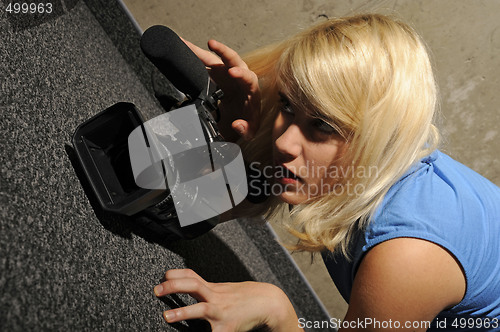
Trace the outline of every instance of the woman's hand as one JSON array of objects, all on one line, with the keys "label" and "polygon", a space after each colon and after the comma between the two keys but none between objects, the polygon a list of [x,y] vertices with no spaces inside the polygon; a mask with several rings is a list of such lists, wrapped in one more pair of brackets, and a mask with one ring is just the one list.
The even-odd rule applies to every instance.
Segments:
[{"label": "woman's hand", "polygon": [[255,73],[250,70],[247,65],[236,52],[227,46],[214,40],[209,40],[208,45],[209,49],[215,53],[202,49],[188,41],[183,40],[200,59],[208,69],[211,77],[224,93],[220,106],[221,114],[221,119],[219,123],[219,129],[226,140],[235,142],[240,135],[247,140],[253,138],[259,126],[260,105],[261,101],[258,79]]},{"label": "woman's hand", "polygon": [[200,302],[196,304],[163,312],[165,320],[170,323],[192,319],[203,319],[209,322],[214,332],[232,331],[248,331],[257,326],[265,324],[275,331],[302,331],[298,326],[298,318],[288,298],[281,289],[271,284],[255,282],[223,283],[212,283],[206,281],[193,271],[189,269],[168,270],[165,275],[165,281],[155,287],[154,292],[159,297],[175,293],[188,293]]}]

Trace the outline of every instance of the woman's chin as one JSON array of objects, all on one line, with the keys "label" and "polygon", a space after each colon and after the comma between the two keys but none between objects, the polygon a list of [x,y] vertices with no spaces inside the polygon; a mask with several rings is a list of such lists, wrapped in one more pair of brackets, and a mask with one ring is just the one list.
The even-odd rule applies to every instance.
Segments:
[{"label": "woman's chin", "polygon": [[302,203],[306,201],[308,197],[304,197],[305,195],[293,192],[289,192],[285,191],[279,195],[278,196],[282,202],[293,205],[297,205]]}]

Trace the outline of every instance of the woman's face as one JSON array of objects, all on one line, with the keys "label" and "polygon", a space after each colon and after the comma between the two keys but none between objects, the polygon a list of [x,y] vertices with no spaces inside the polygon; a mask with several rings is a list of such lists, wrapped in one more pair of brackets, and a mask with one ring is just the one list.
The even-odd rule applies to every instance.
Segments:
[{"label": "woman's face", "polygon": [[281,105],[280,110],[275,120],[272,133],[274,168],[274,186],[279,186],[279,193],[274,188],[272,193],[277,195],[286,203],[295,205],[301,203],[310,198],[331,192],[341,173],[340,161],[345,141],[332,126],[327,123],[329,119],[314,118],[299,107],[292,106],[284,95],[280,93],[281,99]]}]

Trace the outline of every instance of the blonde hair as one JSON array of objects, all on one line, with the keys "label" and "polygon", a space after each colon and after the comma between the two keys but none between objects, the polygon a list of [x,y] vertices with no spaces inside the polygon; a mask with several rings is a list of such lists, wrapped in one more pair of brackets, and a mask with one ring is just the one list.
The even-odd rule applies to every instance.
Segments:
[{"label": "blonde hair", "polygon": [[[259,162],[263,167],[272,165],[271,136],[272,125],[278,109],[278,89],[285,89],[291,104],[303,105],[310,113],[326,115],[347,142],[343,160],[344,167],[352,167],[353,172],[346,172],[337,185],[363,188],[362,192],[354,196],[346,190],[332,192],[309,200],[305,203],[296,206],[289,212],[288,205],[283,203],[276,197],[272,197],[264,204],[254,207],[257,212],[264,213],[268,220],[280,221],[299,240],[291,249],[312,251],[339,250],[347,255],[349,244],[356,230],[365,228],[389,189],[414,164],[437,147],[439,135],[433,121],[437,102],[437,89],[426,47],[416,32],[407,25],[395,19],[377,13],[330,20],[310,28],[283,42],[256,51],[244,58],[248,65],[259,77],[263,97],[262,104],[261,127],[254,140],[241,144],[245,155]],[[362,169],[376,170],[375,174],[357,173]]]}]

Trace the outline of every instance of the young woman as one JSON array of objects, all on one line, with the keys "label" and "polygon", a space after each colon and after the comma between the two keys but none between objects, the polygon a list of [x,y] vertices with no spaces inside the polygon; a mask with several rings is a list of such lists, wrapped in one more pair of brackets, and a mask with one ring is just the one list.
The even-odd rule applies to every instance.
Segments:
[{"label": "young woman", "polygon": [[[211,53],[186,42],[205,64],[226,95],[221,107],[223,115],[220,125],[227,140],[236,140],[240,135],[245,158],[261,169],[273,167],[272,195],[262,204],[248,204],[247,210],[281,223],[298,238],[296,249],[321,252],[330,274],[349,305],[342,328],[373,330],[382,327],[390,329],[426,330],[432,320],[438,328],[444,324],[464,327],[464,317],[477,319],[465,327],[500,329],[500,188],[437,150],[439,133],[433,124],[437,95],[435,82],[427,52],[419,36],[403,22],[381,15],[360,15],[352,17],[331,20],[311,28],[279,44],[262,49],[242,60],[238,54],[221,43],[212,40],[208,43]],[[273,285],[255,282],[233,283],[208,283],[191,270],[169,270],[165,276],[166,281],[155,287],[157,297],[175,293],[190,293],[200,303],[164,312],[168,322],[199,318],[208,320],[214,331],[246,331],[263,324],[276,331],[301,330],[291,303],[283,292]]]}]

